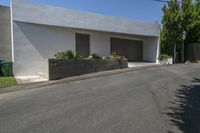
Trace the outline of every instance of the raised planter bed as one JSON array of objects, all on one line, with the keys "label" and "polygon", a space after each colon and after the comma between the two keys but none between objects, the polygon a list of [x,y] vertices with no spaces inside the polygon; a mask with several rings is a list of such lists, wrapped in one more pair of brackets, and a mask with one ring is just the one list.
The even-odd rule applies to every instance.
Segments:
[{"label": "raised planter bed", "polygon": [[53,80],[60,79],[68,77],[91,73],[96,72],[111,70],[127,68],[128,66],[128,61],[126,60],[121,61],[105,60],[95,60],[79,59],[61,60],[53,59],[49,59],[49,80]]}]

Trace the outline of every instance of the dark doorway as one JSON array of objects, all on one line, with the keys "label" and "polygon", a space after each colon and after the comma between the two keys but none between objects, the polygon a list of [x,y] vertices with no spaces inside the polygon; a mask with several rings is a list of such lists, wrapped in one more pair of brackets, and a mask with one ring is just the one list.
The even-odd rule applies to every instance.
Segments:
[{"label": "dark doorway", "polygon": [[76,52],[81,56],[85,58],[89,56],[90,54],[90,36],[88,34],[84,34],[76,33]]},{"label": "dark doorway", "polygon": [[123,55],[129,60],[127,61],[136,61],[134,62],[138,61],[139,62],[143,60],[143,41],[132,40],[128,39],[115,38],[111,38],[111,53],[114,52],[119,52]]}]

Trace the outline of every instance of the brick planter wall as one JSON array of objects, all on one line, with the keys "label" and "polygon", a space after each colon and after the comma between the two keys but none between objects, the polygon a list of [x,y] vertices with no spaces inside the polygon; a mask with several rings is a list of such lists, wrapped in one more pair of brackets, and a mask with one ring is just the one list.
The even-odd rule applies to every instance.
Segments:
[{"label": "brick planter wall", "polygon": [[77,59],[65,60],[49,59],[49,80],[53,80],[60,79],[68,77],[81,75],[84,74],[109,70],[121,69],[126,68],[128,67],[128,63],[127,60],[122,61],[118,62],[119,61],[105,60],[95,60]]}]

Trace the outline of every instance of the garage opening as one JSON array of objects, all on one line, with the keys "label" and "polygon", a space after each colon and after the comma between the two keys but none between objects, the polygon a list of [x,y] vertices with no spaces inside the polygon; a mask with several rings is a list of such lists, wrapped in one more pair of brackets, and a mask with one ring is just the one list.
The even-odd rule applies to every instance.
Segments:
[{"label": "garage opening", "polygon": [[115,52],[119,52],[127,58],[129,62],[141,62],[143,59],[143,41],[132,40],[128,39],[115,38],[111,38],[110,40],[111,48],[111,53]]}]

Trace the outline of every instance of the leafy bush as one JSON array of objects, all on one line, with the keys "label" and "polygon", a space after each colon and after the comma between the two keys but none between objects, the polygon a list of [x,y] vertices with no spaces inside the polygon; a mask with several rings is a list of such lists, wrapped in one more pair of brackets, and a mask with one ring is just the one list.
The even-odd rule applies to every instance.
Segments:
[{"label": "leafy bush", "polygon": [[118,52],[113,52],[110,57],[111,60],[117,61],[128,60]]},{"label": "leafy bush", "polygon": [[[90,55],[87,59],[97,59],[112,60],[117,61],[128,60],[118,52],[114,52],[109,56],[104,56],[103,58],[100,56],[96,54],[95,53]],[[63,52],[59,52],[54,55],[54,58],[57,59],[80,59],[83,57],[78,56],[80,55],[75,52],[76,51],[71,50],[67,50]]]},{"label": "leafy bush", "polygon": [[0,59],[0,76],[3,76],[3,72],[2,67],[4,60]]},{"label": "leafy bush", "polygon": [[103,56],[102,59],[105,60],[111,60],[111,56]]},{"label": "leafy bush", "polygon": [[104,56],[103,59],[108,60],[112,60],[117,61],[128,60],[118,52],[114,52],[109,56]]},{"label": "leafy bush", "polygon": [[89,56],[88,59],[102,59],[102,57],[100,57],[100,56],[96,54],[93,54]]},{"label": "leafy bush", "polygon": [[166,54],[162,54],[159,56],[159,60],[165,60],[171,58],[172,58],[172,57]]},{"label": "leafy bush", "polygon": [[14,76],[13,75],[13,68],[12,70],[13,63],[11,62],[1,62],[0,67],[0,76],[3,77],[1,76],[6,77]]},{"label": "leafy bush", "polygon": [[63,52],[59,52],[54,55],[54,58],[57,59],[77,59],[81,57],[74,51],[72,50],[67,50]]}]

